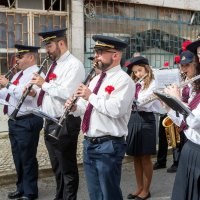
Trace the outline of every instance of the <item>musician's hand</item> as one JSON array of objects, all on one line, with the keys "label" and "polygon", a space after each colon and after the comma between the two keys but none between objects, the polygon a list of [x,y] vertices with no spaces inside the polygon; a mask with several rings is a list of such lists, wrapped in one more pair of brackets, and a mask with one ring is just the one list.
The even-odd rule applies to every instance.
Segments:
[{"label": "musician's hand", "polygon": [[38,73],[34,73],[34,75],[31,81],[30,80],[30,84],[34,84],[41,88],[43,84],[45,81]]},{"label": "musician's hand", "polygon": [[86,100],[88,100],[90,95],[92,94],[91,90],[86,86],[84,84],[80,84],[80,85],[77,90],[75,94],[75,96],[80,97],[81,97]]},{"label": "musician's hand", "polygon": [[[73,112],[77,109],[77,105],[75,104],[73,104],[73,97],[69,98],[68,98],[65,104],[64,108],[66,109],[67,108],[71,108],[70,111]],[[72,105],[72,106],[71,107],[71,105]]]},{"label": "musician's hand", "polygon": [[[37,95],[37,91],[33,89],[31,89],[28,95],[28,96],[35,97]],[[28,87],[29,86],[26,86],[23,91],[23,94],[27,91]]]},{"label": "musician's hand", "polygon": [[1,75],[0,78],[0,84],[4,86],[6,86],[8,84],[9,80],[7,78],[6,79],[4,75]]},{"label": "musician's hand", "polygon": [[168,87],[164,89],[164,92],[172,96],[177,98],[177,99],[181,101],[181,96],[179,87],[177,85],[173,84],[173,85],[166,86]]}]

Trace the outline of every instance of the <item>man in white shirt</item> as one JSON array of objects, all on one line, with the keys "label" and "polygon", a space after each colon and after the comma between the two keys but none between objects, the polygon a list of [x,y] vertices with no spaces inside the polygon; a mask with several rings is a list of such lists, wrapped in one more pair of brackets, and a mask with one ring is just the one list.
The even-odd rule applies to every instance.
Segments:
[{"label": "man in white shirt", "polygon": [[[85,136],[84,143],[84,166],[89,194],[90,200],[109,200],[114,199],[121,200],[123,199],[120,187],[121,172],[122,160],[125,154],[126,146],[125,137],[128,133],[127,126],[131,111],[135,90],[135,84],[127,74],[121,69],[120,62],[122,55],[122,51],[127,45],[126,43],[116,38],[99,35],[94,35],[93,40],[97,42],[94,47],[95,59],[102,71],[100,74],[93,79],[88,87],[82,84],[80,85],[75,94],[75,96],[82,97],[72,109],[74,116],[84,115],[82,123],[82,130]],[[66,102],[66,106],[70,106],[71,98]]]},{"label": "man in white shirt", "polygon": [[[47,53],[53,62],[47,74],[45,79],[36,74],[31,82],[42,88],[42,92],[37,92],[38,100],[38,106],[41,106],[42,111],[55,118],[60,118],[64,112],[64,104],[67,98],[73,95],[78,86],[83,80],[85,76],[85,72],[83,64],[75,57],[70,53],[67,46],[66,29],[62,29],[58,30],[52,30],[39,33],[42,38],[46,48]],[[54,173],[56,177],[56,193],[55,200],[74,200],[77,198],[77,194],[79,179],[76,155],[78,135],[80,130],[80,125],[81,121],[80,117],[74,117],[73,115],[69,115],[65,121],[65,126],[67,129],[59,140],[55,140],[48,134],[57,128],[57,124],[49,120],[45,120],[45,141]]]},{"label": "man in white shirt", "polygon": [[[30,113],[30,111],[27,111],[27,107],[32,107],[33,109],[36,105],[37,99],[33,94],[34,97],[27,96],[24,101],[18,113],[15,121],[9,119],[8,123],[9,129],[9,136],[11,144],[12,152],[17,174],[17,183],[16,181],[17,190],[8,194],[8,199],[30,200],[38,198],[38,188],[37,184],[38,176],[38,164],[36,156],[40,130],[42,129],[43,125],[43,119]],[[15,107],[12,107],[17,105],[23,94],[24,89],[28,84],[33,77],[33,73],[38,71],[37,61],[38,59],[38,49],[41,47],[37,47],[21,45],[16,44],[15,46],[18,50],[17,59],[18,69],[19,67],[20,71],[14,75],[10,82],[5,76],[0,76],[0,84],[6,87],[0,90],[0,98],[6,100],[9,104],[14,106],[4,106],[4,114],[11,115],[15,109]]]}]

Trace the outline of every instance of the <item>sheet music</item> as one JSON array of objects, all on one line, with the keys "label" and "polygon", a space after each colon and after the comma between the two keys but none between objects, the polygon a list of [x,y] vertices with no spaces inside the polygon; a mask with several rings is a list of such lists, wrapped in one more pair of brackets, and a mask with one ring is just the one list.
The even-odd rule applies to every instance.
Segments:
[{"label": "sheet music", "polygon": [[163,102],[175,111],[177,111],[182,114],[184,115],[188,115],[187,116],[191,114],[192,114],[191,110],[184,104],[176,98],[165,93],[160,92],[158,91],[154,91],[154,94],[158,96]]},{"label": "sheet music", "polygon": [[167,88],[165,87],[171,84],[175,84],[179,86],[180,86],[181,79],[180,74],[180,73],[179,69],[164,69],[162,70],[158,70],[154,71],[154,73],[156,89],[162,89]]},{"label": "sheet music", "polygon": [[33,114],[43,118],[45,118],[52,121],[56,123],[58,123],[59,120],[51,116],[46,113],[45,113],[38,109],[34,108],[32,108],[28,107],[27,110]]}]

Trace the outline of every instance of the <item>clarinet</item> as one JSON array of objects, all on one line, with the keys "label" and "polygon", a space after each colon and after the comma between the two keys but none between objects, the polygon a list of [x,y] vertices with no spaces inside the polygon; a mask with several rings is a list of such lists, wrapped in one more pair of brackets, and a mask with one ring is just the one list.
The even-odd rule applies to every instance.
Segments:
[{"label": "clarinet", "polygon": [[5,74],[5,78],[9,78],[9,77],[13,71],[19,64],[18,63],[16,64]]},{"label": "clarinet", "polygon": [[[30,92],[34,84],[30,84],[24,94],[23,94],[18,102],[16,107],[12,114],[9,116],[9,120],[10,119],[15,121],[16,119],[16,117],[24,101]],[[51,57],[47,56],[42,63],[37,73],[40,74],[41,74],[41,73],[43,70],[45,64],[49,59]]]},{"label": "clarinet", "polygon": [[[50,137],[57,140],[58,142],[59,138],[59,133],[64,123],[64,122],[67,118],[74,104],[77,102],[78,98],[77,96],[76,99],[75,97],[69,107],[66,108],[63,114],[60,118],[58,122],[57,127],[50,133],[47,135]],[[95,68],[93,67],[87,76],[83,83],[84,85],[88,85],[88,84],[93,76],[95,72]]]}]

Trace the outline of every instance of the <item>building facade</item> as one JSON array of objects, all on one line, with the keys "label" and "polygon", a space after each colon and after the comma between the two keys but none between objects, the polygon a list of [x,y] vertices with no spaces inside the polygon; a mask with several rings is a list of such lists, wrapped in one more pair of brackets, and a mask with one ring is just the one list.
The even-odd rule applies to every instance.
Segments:
[{"label": "building facade", "polygon": [[[169,61],[170,67],[174,67],[174,57],[179,51],[182,42],[186,40],[195,40],[197,35],[200,31],[200,6],[196,0],[155,0],[151,1],[145,0],[27,0],[0,0],[0,74],[5,74],[15,61],[14,58],[15,53],[14,44],[26,44],[38,46],[43,46],[37,34],[38,32],[53,28],[59,28],[68,27],[68,43],[70,51],[81,60],[85,63],[85,67],[87,71],[91,68],[91,63],[87,58],[93,55],[91,48],[94,44],[91,37],[95,34],[103,34],[118,37],[125,40],[129,43],[128,47],[124,52],[122,64],[136,52],[139,52],[150,60],[151,66],[158,68],[162,67],[165,62]],[[6,130],[6,119],[0,107],[0,120],[1,126],[0,131]],[[45,56],[45,51],[43,47],[40,51],[40,64]]]}]

